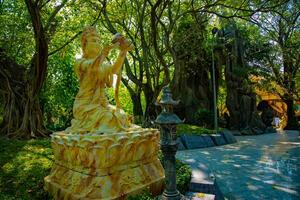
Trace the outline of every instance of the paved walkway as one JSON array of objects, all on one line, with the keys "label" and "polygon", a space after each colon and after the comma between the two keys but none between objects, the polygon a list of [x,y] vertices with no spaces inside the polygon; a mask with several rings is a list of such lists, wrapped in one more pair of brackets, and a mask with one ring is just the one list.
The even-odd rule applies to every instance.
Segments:
[{"label": "paved walkway", "polygon": [[277,133],[254,136],[241,136],[237,137],[239,142],[235,144],[209,148],[181,151],[177,152],[177,158],[191,165],[193,169],[193,173],[196,172],[200,175],[202,170],[207,171],[207,169],[213,173],[222,192],[225,198],[232,200],[238,199],[253,200],[293,200],[300,199],[300,139],[298,131],[292,131],[284,132],[282,131]]}]

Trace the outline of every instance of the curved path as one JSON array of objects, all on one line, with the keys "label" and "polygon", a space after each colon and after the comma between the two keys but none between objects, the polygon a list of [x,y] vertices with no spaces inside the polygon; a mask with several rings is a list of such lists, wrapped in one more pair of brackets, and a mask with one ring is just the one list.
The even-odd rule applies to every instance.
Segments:
[{"label": "curved path", "polygon": [[293,200],[300,199],[300,139],[298,131],[280,131],[277,133],[260,135],[256,136],[242,136],[236,137],[239,142],[234,144],[209,148],[181,151],[177,152],[177,158],[185,162],[190,164],[193,169],[193,173],[201,170],[207,168],[214,174],[219,187],[225,198],[232,200],[238,199],[253,200]]}]

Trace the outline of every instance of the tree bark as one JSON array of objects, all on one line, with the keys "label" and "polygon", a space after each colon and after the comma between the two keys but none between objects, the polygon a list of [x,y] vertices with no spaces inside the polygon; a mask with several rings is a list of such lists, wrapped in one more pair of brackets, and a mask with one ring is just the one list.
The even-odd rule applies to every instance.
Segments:
[{"label": "tree bark", "polygon": [[139,92],[138,94],[132,95],[131,94],[131,98],[133,103],[133,115],[136,116],[143,116],[143,112],[141,102],[141,97]]},{"label": "tree bark", "polygon": [[[9,137],[24,138],[39,137],[48,135],[49,133],[46,129],[43,123],[43,115],[40,107],[39,98],[39,94],[45,81],[47,69],[48,53],[48,40],[42,22],[38,5],[31,0],[25,0],[26,5],[31,18],[34,33],[35,43],[35,54],[33,55],[29,69],[27,70],[25,66],[20,66],[7,56],[3,50],[1,54],[1,62],[4,67],[2,70],[2,78],[6,80],[5,95],[5,108],[4,119],[2,125],[1,133]],[[19,86],[14,84],[15,74],[16,68],[23,76],[19,78]]]},{"label": "tree bark", "polygon": [[299,128],[299,127],[296,116],[295,115],[294,105],[293,101],[293,97],[288,97],[290,96],[286,95],[285,96],[283,99],[283,100],[287,106],[287,124],[285,128],[283,129],[288,130],[298,130]]},{"label": "tree bark", "polygon": [[145,83],[147,84],[143,84],[143,89],[142,87],[145,96],[146,106],[144,115],[145,119],[153,119],[157,116],[155,102],[157,95],[155,95],[155,92],[154,92],[149,84],[150,83]]},{"label": "tree bark", "polygon": [[26,67],[16,63],[5,54],[4,50],[0,50],[0,63],[2,67],[0,70],[0,79],[3,84],[1,84],[0,88],[3,92],[4,96],[4,112],[2,124],[0,126],[0,133],[5,136],[19,138],[27,138],[35,137],[44,136],[48,134],[43,124],[43,117],[37,95],[33,96],[32,86],[30,81],[27,81],[26,72]]},{"label": "tree bark", "polygon": [[174,76],[172,84],[172,90],[174,95],[174,99],[180,99],[180,104],[175,110],[178,115],[187,122],[192,123],[198,123],[195,118],[195,114],[197,110],[202,109],[210,110],[211,106],[210,104],[210,100],[212,96],[210,89],[209,91],[210,82],[209,78],[208,71],[205,71],[206,67],[195,66],[192,68],[201,68],[202,70],[194,74],[186,71],[187,68],[191,69],[192,66],[184,66],[184,62],[179,62],[175,68]]}]

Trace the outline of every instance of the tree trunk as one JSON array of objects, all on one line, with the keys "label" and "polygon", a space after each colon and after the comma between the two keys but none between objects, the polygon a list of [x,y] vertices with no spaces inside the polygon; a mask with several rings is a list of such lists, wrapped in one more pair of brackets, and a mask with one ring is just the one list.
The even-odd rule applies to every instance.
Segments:
[{"label": "tree trunk", "polygon": [[18,65],[15,61],[11,59],[5,54],[4,50],[0,49],[0,64],[3,68],[0,68],[0,80],[3,84],[0,85],[0,90],[4,91],[4,112],[2,124],[0,126],[0,133],[5,136],[19,138],[28,138],[35,137],[44,136],[48,134],[43,124],[43,116],[41,111],[39,102],[38,97],[37,88],[41,88],[41,85],[36,85],[34,88],[32,84],[38,82],[34,79],[28,82],[28,77],[26,73],[26,66]]},{"label": "tree trunk", "polygon": [[285,128],[283,129],[288,130],[298,130],[299,128],[299,127],[296,116],[295,115],[294,105],[293,102],[293,98],[288,96],[289,95],[285,95],[285,97],[283,99],[287,106],[287,124]]},{"label": "tree trunk", "polygon": [[1,126],[1,133],[9,137],[16,138],[23,138],[28,139],[34,137],[46,136],[50,132],[47,132],[43,124],[43,116],[40,108],[38,99],[32,101],[29,97],[25,102],[23,97],[20,101],[19,97],[18,99],[13,93],[9,95],[12,97],[6,102],[5,106],[5,110],[3,122]]},{"label": "tree trunk", "polygon": [[140,93],[136,93],[136,94],[129,95],[131,96],[131,99],[133,103],[133,114],[136,118],[136,116],[141,117],[143,116],[143,113],[141,101],[141,95]]},{"label": "tree trunk", "polygon": [[145,85],[144,83],[142,88],[144,93],[146,104],[145,112],[144,115],[145,119],[153,119],[157,116],[155,103],[156,97],[155,93],[152,89],[150,85],[147,82]]},{"label": "tree trunk", "polygon": [[[195,117],[195,112],[201,108],[209,111],[211,107],[210,102],[212,95],[210,88],[210,82],[208,73],[206,66],[185,66],[184,61],[178,61],[176,64],[173,81],[172,82],[172,89],[175,100],[180,100],[180,104],[175,108],[175,111],[181,119],[185,119],[189,123],[199,123]],[[195,74],[189,70],[194,69]]]},{"label": "tree trunk", "polygon": [[48,43],[45,31],[42,22],[39,9],[37,4],[31,0],[25,0],[31,19],[34,32],[35,44],[35,54],[33,55],[29,69],[25,66],[19,65],[12,59],[7,56],[4,50],[0,50],[0,61],[2,68],[0,68],[1,73],[0,78],[5,81],[5,85],[2,86],[4,93],[5,108],[4,119],[1,126],[1,133],[9,137],[22,138],[26,138],[46,136],[49,132],[45,128],[43,124],[43,115],[41,110],[38,96],[41,90],[46,77],[48,56]]}]

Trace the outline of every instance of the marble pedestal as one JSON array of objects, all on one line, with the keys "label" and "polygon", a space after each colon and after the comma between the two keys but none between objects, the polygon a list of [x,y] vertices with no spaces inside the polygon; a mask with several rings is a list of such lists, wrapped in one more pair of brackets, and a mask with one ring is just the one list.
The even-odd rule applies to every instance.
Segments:
[{"label": "marble pedestal", "polygon": [[45,177],[45,189],[51,193],[55,199],[73,200],[84,199],[101,199],[105,200],[118,199],[126,199],[128,196],[137,194],[143,190],[149,190],[154,196],[162,192],[164,180],[164,170],[158,158],[159,144],[159,131],[155,129],[141,129],[136,131],[115,133],[107,135],[91,134],[78,135],[74,134],[66,134],[63,132],[59,132],[52,134],[52,145],[54,153],[55,163],[49,176]]}]

